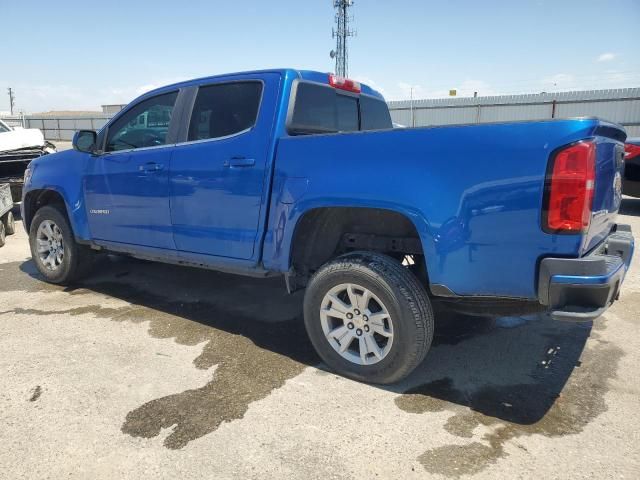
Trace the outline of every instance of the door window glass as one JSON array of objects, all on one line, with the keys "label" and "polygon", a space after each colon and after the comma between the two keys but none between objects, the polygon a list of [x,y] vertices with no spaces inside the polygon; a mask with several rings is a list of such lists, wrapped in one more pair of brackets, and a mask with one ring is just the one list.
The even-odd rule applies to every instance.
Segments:
[{"label": "door window glass", "polygon": [[199,89],[195,102],[189,126],[188,141],[226,137],[246,130],[254,126],[257,118],[262,91],[262,82],[250,81],[248,82],[237,82],[207,86]]},{"label": "door window glass", "polygon": [[108,135],[105,148],[106,152],[156,146],[165,144],[173,109],[179,92],[170,93],[150,98],[139,103],[125,113],[109,126]]}]

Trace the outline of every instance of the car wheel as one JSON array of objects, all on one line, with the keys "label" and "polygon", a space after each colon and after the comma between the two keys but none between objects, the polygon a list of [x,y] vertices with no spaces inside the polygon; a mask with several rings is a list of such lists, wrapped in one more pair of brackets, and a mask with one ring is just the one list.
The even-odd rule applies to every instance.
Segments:
[{"label": "car wheel", "polygon": [[382,384],[394,383],[406,377],[425,357],[433,338],[434,320],[430,302],[424,288],[410,271],[395,260],[382,254],[369,252],[353,252],[337,258],[321,267],[310,280],[306,290],[304,302],[304,318],[307,331],[316,350],[324,362],[337,373],[356,380]]},{"label": "car wheel", "polygon": [[58,284],[66,284],[77,280],[87,272],[92,262],[92,252],[86,247],[77,243],[65,214],[55,206],[45,206],[37,211],[30,226],[29,239],[32,256],[38,270],[48,282]]},{"label": "car wheel", "polygon": [[10,211],[4,216],[3,221],[5,228],[6,235],[11,235],[15,234],[15,221],[13,213]]}]

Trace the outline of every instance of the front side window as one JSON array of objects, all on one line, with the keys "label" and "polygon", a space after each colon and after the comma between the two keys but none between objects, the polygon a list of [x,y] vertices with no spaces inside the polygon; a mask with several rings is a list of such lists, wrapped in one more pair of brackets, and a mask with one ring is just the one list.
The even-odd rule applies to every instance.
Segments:
[{"label": "front side window", "polygon": [[118,118],[109,128],[105,150],[107,152],[165,145],[174,106],[179,92],[172,92],[150,98],[139,103]]},{"label": "front side window", "polygon": [[189,126],[188,141],[220,138],[236,134],[251,128],[255,125],[258,113],[262,92],[262,83],[255,81],[246,81],[206,86],[199,89],[195,102]]}]

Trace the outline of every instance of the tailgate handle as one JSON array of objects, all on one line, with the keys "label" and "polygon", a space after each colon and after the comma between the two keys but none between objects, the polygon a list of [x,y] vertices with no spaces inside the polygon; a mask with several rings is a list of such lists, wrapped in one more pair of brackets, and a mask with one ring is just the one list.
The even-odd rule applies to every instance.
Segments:
[{"label": "tailgate handle", "polygon": [[233,157],[230,159],[224,161],[224,167],[230,168],[243,167],[253,167],[255,164],[255,159],[251,158],[241,157]]}]

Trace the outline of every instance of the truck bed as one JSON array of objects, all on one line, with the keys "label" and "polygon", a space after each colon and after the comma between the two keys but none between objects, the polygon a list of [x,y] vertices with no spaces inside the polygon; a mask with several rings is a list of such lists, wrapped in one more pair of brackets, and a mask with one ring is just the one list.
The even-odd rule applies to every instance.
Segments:
[{"label": "truck bed", "polygon": [[[448,294],[536,299],[536,272],[541,258],[548,256],[578,257],[593,248],[612,228],[618,206],[614,201],[613,180],[616,173],[616,155],[626,134],[620,127],[595,119],[572,119],[547,121],[416,128],[368,132],[290,137],[281,139],[278,146],[274,191],[269,223],[285,233],[268,235],[264,256],[265,267],[284,269],[293,227],[303,211],[327,205],[351,207],[363,206],[394,210],[412,219],[423,245],[429,283],[440,292]],[[597,140],[597,176],[591,228],[587,235],[555,235],[544,232],[540,226],[545,180],[550,156],[557,148],[588,138]],[[300,183],[304,178],[305,192],[292,205],[290,187]],[[271,240],[279,236],[285,240],[280,244]]]}]

